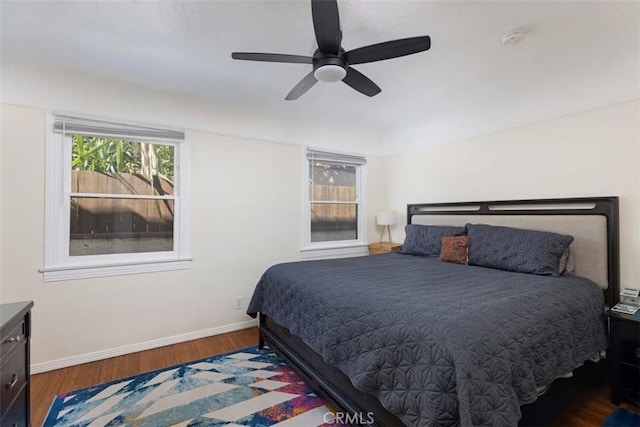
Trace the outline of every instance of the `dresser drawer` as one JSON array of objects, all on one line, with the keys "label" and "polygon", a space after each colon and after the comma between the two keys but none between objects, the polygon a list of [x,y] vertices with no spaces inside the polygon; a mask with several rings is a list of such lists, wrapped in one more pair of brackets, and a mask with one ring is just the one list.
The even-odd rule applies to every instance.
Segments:
[{"label": "dresser drawer", "polygon": [[28,427],[27,416],[27,410],[26,389],[23,389],[19,394],[12,405],[7,412],[2,418],[0,422],[0,426],[5,427]]},{"label": "dresser drawer", "polygon": [[[12,402],[27,382],[26,359],[26,340],[20,343],[18,348],[7,358],[2,360],[2,366],[0,366],[0,418],[4,416]],[[2,425],[4,426],[4,420]]]},{"label": "dresser drawer", "polygon": [[3,332],[1,339],[0,348],[0,356],[3,360],[0,360],[0,364],[4,363],[4,358],[11,352],[14,347],[16,347],[25,340],[25,323],[23,319],[22,320],[13,324],[8,326]]}]

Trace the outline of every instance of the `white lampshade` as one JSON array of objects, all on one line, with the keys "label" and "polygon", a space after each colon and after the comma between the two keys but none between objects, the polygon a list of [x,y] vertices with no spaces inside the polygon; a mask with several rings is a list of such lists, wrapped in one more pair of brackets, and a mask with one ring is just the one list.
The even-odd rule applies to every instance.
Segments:
[{"label": "white lampshade", "polygon": [[383,212],[378,212],[376,216],[376,224],[385,226],[388,225],[392,225],[396,224],[397,220],[397,215],[396,211],[381,211]]}]

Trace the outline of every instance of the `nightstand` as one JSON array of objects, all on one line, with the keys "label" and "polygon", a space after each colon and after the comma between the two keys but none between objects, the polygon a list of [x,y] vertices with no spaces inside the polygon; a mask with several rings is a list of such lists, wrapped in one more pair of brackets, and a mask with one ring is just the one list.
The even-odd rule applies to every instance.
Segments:
[{"label": "nightstand", "polygon": [[403,245],[399,243],[387,242],[381,242],[379,243],[373,243],[369,244],[369,254],[374,255],[386,253],[396,251]]},{"label": "nightstand", "polygon": [[605,315],[609,320],[610,341],[609,354],[611,369],[611,402],[617,405],[624,399],[639,406],[640,388],[640,311],[632,315],[619,314],[606,310]]}]

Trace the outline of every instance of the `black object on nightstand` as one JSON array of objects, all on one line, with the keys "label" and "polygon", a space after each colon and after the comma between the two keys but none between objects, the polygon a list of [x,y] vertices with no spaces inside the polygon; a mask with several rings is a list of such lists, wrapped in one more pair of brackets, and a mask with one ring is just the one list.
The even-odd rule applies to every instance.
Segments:
[{"label": "black object on nightstand", "polygon": [[32,301],[6,304],[0,304],[0,413],[0,426],[26,427],[30,426],[30,350],[30,312],[33,302]]},{"label": "black object on nightstand", "polygon": [[611,367],[611,403],[618,405],[623,399],[639,406],[640,388],[640,311],[632,315],[620,314],[606,310],[605,315],[609,318],[610,341],[609,355]]}]

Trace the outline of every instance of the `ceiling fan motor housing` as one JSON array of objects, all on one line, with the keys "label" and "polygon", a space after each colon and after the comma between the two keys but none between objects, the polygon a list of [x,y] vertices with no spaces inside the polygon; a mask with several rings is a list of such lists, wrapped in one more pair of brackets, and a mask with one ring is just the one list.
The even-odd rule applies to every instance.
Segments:
[{"label": "ceiling fan motor housing", "polygon": [[341,81],[347,74],[348,63],[344,57],[344,50],[341,48],[337,55],[324,53],[316,50],[313,57],[313,65],[314,75],[317,80],[325,82],[334,82]]}]

